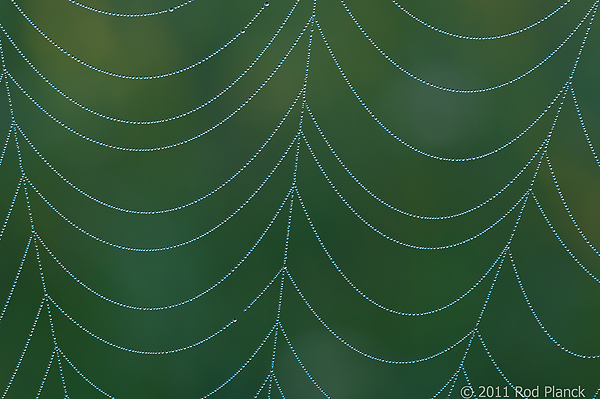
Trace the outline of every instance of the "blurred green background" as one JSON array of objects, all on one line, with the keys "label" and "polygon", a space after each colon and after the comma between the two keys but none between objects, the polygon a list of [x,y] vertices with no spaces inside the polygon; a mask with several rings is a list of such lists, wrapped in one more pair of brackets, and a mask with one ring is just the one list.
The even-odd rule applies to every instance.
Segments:
[{"label": "blurred green background", "polygon": [[[129,209],[154,210],[179,206],[211,192],[244,165],[270,136],[302,88],[307,62],[310,25],[280,68],[251,100],[217,128],[181,146],[154,152],[122,151],[97,145],[74,134],[40,111],[5,73],[10,95],[0,95],[0,133],[9,139],[0,169],[0,211],[8,211],[21,174],[16,143],[17,136],[24,172],[34,186],[67,218],[94,236],[126,247],[153,248],[178,244],[208,231],[238,209],[270,173],[301,127],[328,176],[355,211],[388,236],[418,246],[444,246],[474,236],[502,216],[527,191],[540,157],[503,193],[479,210],[447,221],[408,218],[381,205],[360,188],[333,157],[299,99],[278,131],[248,167],[222,189],[197,204],[163,215],[138,215],[111,210],[77,193],[48,168],[20,133],[11,128],[12,117],[41,155],[75,186],[106,203]],[[230,115],[257,90],[277,66],[311,17],[313,1],[300,0],[281,32],[252,68],[228,91],[198,111],[165,123],[136,125],[109,121],[72,104],[45,83],[16,51],[6,35],[54,86],[88,109],[115,118],[139,122],[167,118],[198,107],[230,85],[263,50],[294,5],[294,1],[196,1],[167,13],[141,18],[115,17],[89,11],[68,1],[1,0],[0,7],[1,40],[6,70],[37,103],[61,122],[90,139],[116,146],[138,148],[164,147],[198,135]],[[207,342],[180,353],[155,356],[124,352],[92,338],[50,305],[57,344],[74,365],[98,387],[116,398],[198,398],[209,394],[243,366],[277,320],[279,278],[247,312],[243,311],[284,265],[289,199],[258,246],[234,273],[212,291],[186,305],[164,311],[144,312],[118,307],[96,297],[67,275],[39,242],[39,259],[49,295],[76,321],[105,340],[134,350],[159,351],[183,347],[205,338],[236,318],[238,322]],[[504,87],[479,94],[454,94],[423,85],[394,67],[365,38],[338,0],[317,0],[316,17],[345,74],[367,106],[398,137],[422,151],[442,157],[470,157],[489,152],[514,138],[537,118],[567,82],[590,21],[589,17],[554,56],[526,77]],[[458,213],[484,202],[515,176],[540,146],[551,128],[561,97],[524,136],[493,156],[470,162],[443,162],[410,150],[379,126],[355,98],[331,59],[315,23],[305,99],[332,147],[355,176],[380,198],[411,213],[436,216]],[[129,252],[96,241],[67,224],[27,185],[34,229],[53,254],[81,281],[108,298],[134,306],[164,306],[193,297],[224,277],[250,250],[280,206],[293,181],[295,146],[263,187],[233,218],[205,237],[171,251]],[[320,238],[339,267],[360,290],[385,307],[406,312],[424,312],[444,306],[462,295],[483,276],[508,243],[520,206],[483,236],[452,249],[429,251],[399,246],[372,231],[344,205],[320,172],[305,143],[300,142],[296,184]],[[355,347],[378,358],[406,361],[430,356],[454,344],[475,327],[498,266],[464,299],[443,311],[419,317],[393,315],[369,303],[347,284],[325,255],[294,194],[287,257],[287,269],[310,304],[334,332]],[[545,22],[523,33],[497,40],[461,40],[437,33],[410,18],[390,1],[347,0],[347,6],[375,43],[400,65],[424,80],[446,87],[472,89],[496,86],[525,72],[551,54],[596,2],[574,0]],[[438,392],[460,366],[469,338],[435,359],[399,366],[375,361],[348,349],[314,317],[286,277],[281,302],[281,323],[307,371],[331,398],[429,398]],[[529,197],[510,248],[531,303],[548,332],[567,349],[583,355],[600,355],[600,288],[564,250]],[[498,366],[513,385],[583,387],[590,398],[600,383],[600,359],[581,359],[564,352],[545,335],[528,308],[507,257],[504,261],[478,328]],[[0,388],[10,399],[36,396],[54,348],[48,313],[44,308],[15,378],[11,380],[44,293],[33,241],[0,326]],[[567,93],[547,151],[571,213],[591,244],[600,247],[600,169],[582,131],[572,96]],[[402,5],[430,24],[457,34],[484,36],[510,32],[533,23],[559,7],[561,0],[454,1],[450,2],[405,0]],[[561,203],[546,162],[542,162],[533,189],[565,245],[594,276],[600,276],[600,259],[579,234]],[[572,83],[592,142],[599,143],[600,31],[592,24]],[[24,191],[21,187],[0,243],[0,299],[8,297],[32,229]],[[277,337],[274,372],[286,398],[323,397],[305,374],[279,330]],[[213,398],[253,397],[271,371],[273,333],[251,362]],[[472,386],[507,386],[475,335],[464,364]],[[209,55],[244,30],[229,46],[202,64],[173,76],[151,80],[120,79],[85,67],[59,51],[31,26],[15,4],[50,38],[70,54],[102,70],[124,75],[156,75],[184,68]],[[167,0],[88,0],[84,4],[111,12],[142,13],[178,6]],[[83,379],[62,358],[60,366],[69,398],[104,397]],[[54,359],[40,397],[64,397],[59,363]],[[462,371],[447,387],[439,396],[460,397],[459,388],[468,384]],[[281,397],[273,381],[270,396]],[[259,396],[269,396],[269,382]]]}]

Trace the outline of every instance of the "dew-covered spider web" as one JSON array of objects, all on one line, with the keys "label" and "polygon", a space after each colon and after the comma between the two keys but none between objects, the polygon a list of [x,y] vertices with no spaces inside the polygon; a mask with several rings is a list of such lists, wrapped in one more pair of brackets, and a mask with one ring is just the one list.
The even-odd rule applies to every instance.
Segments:
[{"label": "dew-covered spider web", "polygon": [[553,386],[552,395],[598,397],[600,382],[600,129],[600,33],[595,23],[600,0],[508,0],[504,1],[334,0],[213,1],[197,0],[2,0],[0,4],[0,147],[0,398],[424,398],[517,397]]}]

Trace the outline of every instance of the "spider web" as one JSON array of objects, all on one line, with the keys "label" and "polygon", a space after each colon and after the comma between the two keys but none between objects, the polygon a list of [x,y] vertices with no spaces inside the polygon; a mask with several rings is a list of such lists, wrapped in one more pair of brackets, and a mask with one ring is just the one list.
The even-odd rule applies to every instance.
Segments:
[{"label": "spider web", "polygon": [[586,397],[598,397],[600,304],[599,222],[600,164],[594,145],[598,140],[598,33],[593,26],[600,1],[458,2],[451,4],[412,1],[300,0],[259,2],[73,1],[4,0],[0,6],[1,108],[0,203],[0,291],[5,298],[0,315],[0,398],[108,397],[113,398],[270,398],[461,397],[491,386],[518,397],[514,387],[585,388]]}]

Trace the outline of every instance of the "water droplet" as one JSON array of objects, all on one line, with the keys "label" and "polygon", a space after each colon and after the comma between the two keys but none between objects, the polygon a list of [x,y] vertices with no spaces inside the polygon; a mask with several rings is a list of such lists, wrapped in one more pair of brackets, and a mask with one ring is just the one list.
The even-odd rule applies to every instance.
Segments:
[{"label": "water droplet", "polygon": [[174,9],[172,6],[170,9],[169,7],[169,12],[173,12],[174,10]]},{"label": "water droplet", "polygon": [[269,2],[267,0],[264,4],[265,8],[267,6],[269,6]]},{"label": "water droplet", "polygon": [[232,321],[233,323],[237,322],[237,320],[235,317]]},{"label": "water droplet", "polygon": [[243,28],[240,32],[242,34],[244,34],[246,32]]}]

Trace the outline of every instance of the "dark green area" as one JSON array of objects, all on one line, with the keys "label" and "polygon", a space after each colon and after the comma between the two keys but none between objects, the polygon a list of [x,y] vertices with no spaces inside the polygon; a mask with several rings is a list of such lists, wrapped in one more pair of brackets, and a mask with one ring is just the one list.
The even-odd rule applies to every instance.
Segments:
[{"label": "dark green area", "polygon": [[[100,389],[117,398],[200,398],[215,390],[243,366],[275,323],[281,286],[281,324],[309,374],[332,398],[431,398],[457,371],[472,336],[464,367],[473,386],[507,386],[475,333],[434,359],[402,366],[375,361],[343,345],[310,311],[288,277],[276,279],[249,311],[243,311],[282,268],[290,219],[287,269],[306,300],[338,337],[363,352],[384,360],[405,361],[429,357],[448,348],[472,331],[486,303],[478,329],[497,365],[513,385],[583,387],[591,398],[600,383],[600,359],[585,359],[568,354],[600,355],[600,261],[600,165],[585,136],[569,89],[530,130],[503,150],[472,162],[449,162],[428,157],[408,147],[439,157],[462,158],[485,154],[510,142],[542,113],[569,80],[585,35],[589,32],[572,83],[590,141],[598,147],[600,140],[600,31],[591,18],[595,11],[593,0],[574,0],[544,22],[519,34],[495,40],[463,40],[440,34],[411,19],[390,0],[347,0],[346,5],[376,45],[406,71],[436,85],[467,90],[497,86],[527,72],[556,49],[591,8],[591,14],[555,54],[527,76],[498,89],[470,94],[444,92],[413,79],[386,60],[358,29],[339,0],[316,0],[316,18],[347,78],[366,105],[389,131],[384,130],[357,100],[334,63],[312,17],[313,1],[301,0],[276,39],[246,74],[222,95],[191,114],[164,123],[135,125],[107,120],[94,113],[131,121],[161,120],[195,109],[229,86],[261,53],[294,4],[292,0],[254,1],[196,1],[181,7],[169,0],[88,0],[85,5],[114,12],[133,13],[176,9],[142,19],[98,14],[64,0],[0,0],[0,37],[5,65],[0,98],[0,147],[8,139],[0,170],[0,224],[4,221],[23,170],[30,183],[22,183],[0,243],[0,305],[4,307],[33,227],[43,242],[32,238],[15,290],[0,322],[0,393],[11,383],[5,398],[28,398],[36,395],[53,352],[52,324],[58,346],[75,367]],[[401,5],[429,24],[456,34],[486,36],[515,31],[544,17],[562,4],[559,0],[454,1],[450,2],[404,0]],[[286,398],[323,397],[298,363],[278,326],[251,362],[213,398],[251,398],[269,374],[276,341],[274,374]],[[358,219],[327,182],[303,139],[290,146],[300,127],[324,171],[351,208],[387,236],[412,245],[431,247],[453,244],[479,234],[508,211],[529,188],[537,168],[533,191],[569,252],[558,241],[530,195],[490,231],[460,246],[439,250],[413,249],[387,240]],[[40,397],[64,398],[63,379],[70,399],[104,397],[56,353]],[[330,145],[356,178],[383,201],[416,215],[450,215],[475,207],[502,189],[541,148],[521,176],[497,197],[476,211],[444,221],[410,218],[382,205],[356,184],[332,154],[301,101],[311,32],[306,101]],[[246,164],[269,137],[299,94],[300,98],[269,143],[235,179],[199,203],[166,214],[140,215],[115,211],[85,197],[63,182],[33,149],[75,186],[102,202],[127,209],[158,210],[182,205],[213,191]],[[282,204],[293,182],[297,147],[297,187],[313,226],[341,272],[365,295],[385,307],[404,312],[426,312],[452,303],[481,279],[499,256],[497,264],[462,301],[433,314],[416,317],[392,314],[366,300],[345,281],[318,242],[295,192]],[[99,69],[126,75],[156,75],[192,65],[234,38],[262,7],[262,13],[228,47],[198,66],[166,78],[133,80],[109,76],[82,65],[52,46],[18,11],[16,3],[38,28],[66,52]],[[140,351],[161,351],[185,347],[209,336],[235,319],[235,323],[205,343],[178,353],[154,356],[131,353],[111,347],[78,328],[51,303],[43,306],[33,335],[27,339],[44,294],[40,266],[48,295],[79,324],[106,341]],[[111,247],[79,232],[43,202],[33,186],[63,215],[92,236],[129,248],[162,248],[203,235],[238,209],[263,182],[287,149],[288,154],[265,184],[235,216],[207,236],[168,251],[138,252]],[[243,260],[279,209],[279,214],[259,244],[230,277],[200,298],[176,308],[148,313],[119,307],[95,296],[62,270],[56,258],[83,284],[112,300],[133,306],[152,307],[177,303],[211,288]],[[530,303],[549,334],[565,348],[553,343],[536,322],[521,291],[508,256],[500,256],[519,220],[509,248]],[[543,154],[543,141],[553,131],[547,153],[570,212],[589,243],[585,242],[562,204]],[[47,80],[90,112],[67,100],[39,77],[10,43],[8,36]],[[458,398],[466,380],[462,372],[437,396]],[[209,130],[186,144],[158,151],[123,151],[93,143],[130,148],[155,148],[185,141]],[[274,379],[266,384],[259,397],[281,397]],[[294,49],[269,81],[255,94],[305,28]],[[11,78],[55,119],[51,119],[24,95]],[[29,339],[29,345],[13,382],[10,378]],[[213,128],[243,104],[235,115]]]}]

